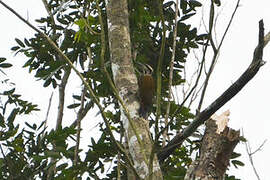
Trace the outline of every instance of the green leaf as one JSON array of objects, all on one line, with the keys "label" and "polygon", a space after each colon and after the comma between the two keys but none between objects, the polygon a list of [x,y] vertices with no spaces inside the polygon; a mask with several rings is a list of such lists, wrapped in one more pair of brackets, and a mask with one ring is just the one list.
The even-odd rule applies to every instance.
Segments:
[{"label": "green leaf", "polygon": [[0,66],[0,68],[8,68],[12,66],[12,64],[8,63],[1,63]]},{"label": "green leaf", "polygon": [[24,48],[25,47],[24,43],[20,40],[16,38],[15,39],[15,40],[20,46]]},{"label": "green leaf", "polygon": [[58,30],[64,30],[65,28],[59,25],[57,25],[54,27]]},{"label": "green leaf", "polygon": [[190,18],[191,17],[197,13],[191,13],[186,15],[185,15],[181,17],[180,21],[183,21]]},{"label": "green leaf", "polygon": [[201,34],[197,36],[196,38],[197,42],[199,40],[207,40],[209,38],[209,34]]},{"label": "green leaf", "polygon": [[76,107],[80,106],[80,103],[76,103],[72,104],[68,106],[67,107],[67,108],[72,109],[76,108]]},{"label": "green leaf", "polygon": [[70,16],[68,15],[64,15],[65,18],[69,20],[67,21],[73,22],[75,20]]},{"label": "green leaf", "polygon": [[230,159],[234,159],[240,157],[242,155],[239,153],[233,152],[230,158]]},{"label": "green leaf", "polygon": [[47,76],[51,73],[49,71],[51,70],[48,69],[42,69],[38,70],[35,76],[36,77],[42,78],[46,79],[46,75]]},{"label": "green leaf", "polygon": [[241,180],[239,179],[234,176],[228,176],[226,173],[225,180]]},{"label": "green leaf", "polygon": [[39,19],[34,20],[39,23],[43,23],[47,21],[47,19],[46,18],[43,18]]},{"label": "green leaf", "polygon": [[48,151],[44,151],[44,153],[47,157],[60,158],[61,158],[61,156],[59,152],[57,152],[50,150],[46,150]]},{"label": "green leaf", "polygon": [[232,160],[231,163],[235,166],[233,167],[238,168],[238,166],[244,166],[244,163],[240,161],[236,160]]},{"label": "green leaf", "polygon": [[15,110],[14,108],[7,119],[7,122],[10,124],[14,122],[15,118],[19,111],[19,110],[17,107]]},{"label": "green leaf", "polygon": [[15,46],[10,49],[13,51],[15,51],[21,48],[19,46]]},{"label": "green leaf", "polygon": [[30,125],[29,123],[25,122],[25,125],[29,127],[31,129],[36,130],[37,127],[36,124]]},{"label": "green leaf", "polygon": [[69,23],[69,22],[61,18],[57,18],[57,19],[61,24],[68,25]]},{"label": "green leaf", "polygon": [[43,87],[48,87],[51,83],[52,82],[51,78],[49,79],[47,79],[43,85]]},{"label": "green leaf", "polygon": [[220,0],[214,0],[214,3],[218,6],[222,5],[221,4]]},{"label": "green leaf", "polygon": [[62,164],[58,166],[57,165],[57,170],[60,171],[64,170],[64,168],[65,170],[68,165],[68,163],[64,163]]},{"label": "green leaf", "polygon": [[245,137],[241,136],[239,137],[239,141],[246,142],[247,142],[247,139]]},{"label": "green leaf", "polygon": [[185,13],[187,9],[187,1],[185,0],[181,0],[180,7],[183,11]]},{"label": "green leaf", "polygon": [[75,99],[80,101],[81,100],[81,96],[75,95],[71,96]]},{"label": "green leaf", "polygon": [[43,121],[39,126],[37,130],[40,130],[44,125],[46,121]]},{"label": "green leaf", "polygon": [[190,0],[189,3],[190,6],[193,7],[200,7],[203,5],[198,1],[194,0]]},{"label": "green leaf", "polygon": [[32,157],[34,160],[39,162],[43,160],[44,159],[46,159],[46,156],[36,155],[32,156]]},{"label": "green leaf", "polygon": [[34,59],[34,57],[30,58],[23,66],[24,67],[30,66],[32,63]]},{"label": "green leaf", "polygon": [[31,45],[27,39],[25,37],[24,41],[27,46],[31,46]]},{"label": "green leaf", "polygon": [[7,58],[1,57],[0,58],[0,63],[4,62],[6,59]]},{"label": "green leaf", "polygon": [[15,88],[12,89],[7,91],[4,91],[3,94],[5,95],[11,95],[15,92]]},{"label": "green leaf", "polygon": [[78,20],[74,22],[74,23],[80,27],[80,29],[82,29],[86,26],[85,22],[86,21],[82,18]]},{"label": "green leaf", "polygon": [[176,3],[172,2],[174,1],[170,1],[168,2],[167,2],[163,4],[163,8],[166,8],[171,6]]}]

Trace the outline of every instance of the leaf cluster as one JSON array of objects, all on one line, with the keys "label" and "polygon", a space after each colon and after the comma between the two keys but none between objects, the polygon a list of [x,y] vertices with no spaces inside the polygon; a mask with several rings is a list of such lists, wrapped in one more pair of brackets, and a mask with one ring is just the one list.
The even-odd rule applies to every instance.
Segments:
[{"label": "leaf cluster", "polygon": [[[15,94],[15,88],[2,93],[8,98],[7,104],[12,104],[16,106],[6,119],[3,113],[0,118],[0,126],[7,129],[1,132],[2,141],[6,152],[4,157],[0,159],[1,175],[4,179],[11,174],[16,174],[21,177],[39,178],[46,178],[50,167],[56,165],[55,179],[68,179],[85,176],[98,179],[100,174],[105,174],[104,179],[112,179],[117,177],[117,172],[119,167],[121,178],[125,177],[128,164],[123,155],[119,155],[116,145],[112,143],[108,131],[101,122],[99,126],[100,135],[95,135],[95,138],[89,137],[89,145],[84,159],[81,153],[77,164],[73,165],[75,146],[70,145],[75,136],[76,130],[74,126],[56,130],[47,131],[44,123],[38,125],[25,122],[26,127],[19,131],[20,126],[14,124],[14,120],[17,114],[27,114],[37,109],[37,106],[25,101],[21,100],[19,95]],[[105,6],[105,1],[100,1],[98,5],[94,0],[67,1],[50,0],[47,5],[52,14],[37,20],[43,33],[49,36],[80,71],[83,76],[87,80],[104,107],[104,114],[110,124],[110,130],[120,138],[116,139],[121,142],[123,129],[120,119],[120,108],[106,77],[102,72],[101,51],[102,45],[100,36],[101,32],[101,26],[98,18],[97,5],[101,8],[105,34],[107,33],[107,26]],[[166,111],[165,107],[168,102],[170,62],[172,58],[173,40],[173,29],[177,22],[176,57],[173,66],[173,86],[182,85],[185,81],[183,74],[183,69],[190,51],[204,44],[208,38],[208,34],[199,34],[197,29],[189,23],[202,5],[198,0],[180,0],[179,19],[174,23],[175,9],[173,0],[162,2],[162,12],[164,16],[165,26],[162,26],[162,20],[159,9],[159,1],[153,0],[128,0],[131,42],[132,46],[132,52],[137,54],[132,61],[148,64],[156,71],[162,45],[163,30],[165,30],[166,38],[164,50],[163,64],[161,68],[162,82],[161,120],[159,126],[162,130],[165,126],[163,122]],[[44,87],[51,86],[56,89],[63,78],[63,72],[69,68],[62,58],[40,34],[35,34],[32,38],[20,40],[16,38],[16,45],[10,49],[16,53],[23,53],[27,59],[23,67],[34,73],[36,78],[44,81]],[[165,161],[161,165],[165,179],[183,179],[187,168],[191,161],[191,155],[198,154],[199,144],[192,139],[187,139],[187,143],[178,149]],[[169,114],[169,118],[172,122],[169,127],[169,137],[187,126],[194,117],[189,108],[182,106],[174,100],[170,100],[171,106]],[[105,67],[111,75],[110,64],[109,40],[106,34]],[[74,103],[67,106],[71,109],[80,108],[82,97],[74,91],[73,97]],[[92,109],[95,103],[87,92],[84,97],[87,109]],[[0,58],[0,68],[5,68],[12,65],[4,62],[5,58]],[[105,164],[111,164],[110,172],[106,170]],[[160,138],[157,148],[161,148],[162,138]],[[237,161],[233,161],[236,166],[241,164]],[[154,120],[150,120],[150,125],[154,125]],[[157,78],[155,72],[153,78]],[[117,155],[121,158],[116,160]],[[55,161],[50,161],[52,157]],[[15,160],[19,163],[14,164]]]}]

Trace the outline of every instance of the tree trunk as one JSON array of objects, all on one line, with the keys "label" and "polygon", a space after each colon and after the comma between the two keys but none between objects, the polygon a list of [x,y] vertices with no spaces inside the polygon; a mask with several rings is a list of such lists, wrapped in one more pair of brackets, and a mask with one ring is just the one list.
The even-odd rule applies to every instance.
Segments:
[{"label": "tree trunk", "polygon": [[215,115],[206,122],[206,128],[204,136],[201,143],[200,154],[200,158],[192,163],[187,172],[184,180],[223,180],[225,172],[229,164],[229,161],[235,147],[239,141],[240,132],[229,128],[227,126],[229,111],[225,111],[220,117]]},{"label": "tree trunk", "polygon": [[[129,153],[134,163],[133,166],[135,169],[137,178],[145,179],[162,180],[162,174],[156,154],[152,153],[153,144],[151,138],[149,128],[149,122],[139,116],[139,108],[140,104],[137,97],[138,91],[138,84],[132,63],[131,46],[129,29],[127,0],[109,0],[106,7],[107,15],[108,32],[112,71],[115,84],[120,96],[124,103],[124,107],[121,105],[121,120],[123,123],[125,131],[125,135],[128,145]],[[130,174],[129,177],[133,177]]]}]

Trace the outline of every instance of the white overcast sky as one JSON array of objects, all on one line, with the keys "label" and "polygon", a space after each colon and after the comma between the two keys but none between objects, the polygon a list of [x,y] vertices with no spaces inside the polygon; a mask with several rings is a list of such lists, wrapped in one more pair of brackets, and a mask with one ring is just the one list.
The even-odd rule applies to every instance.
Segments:
[{"label": "white overcast sky", "polygon": [[[210,81],[203,109],[216,98],[242,74],[251,62],[253,51],[257,44],[258,38],[258,23],[260,19],[264,19],[265,29],[265,33],[270,31],[270,0],[253,1],[247,0],[242,0],[239,8],[224,44],[215,70]],[[269,130],[270,124],[269,120],[270,78],[270,43],[264,50],[264,60],[268,62],[263,66],[254,79],[238,94],[234,98],[218,111],[218,115],[229,108],[231,112],[230,119],[230,126],[235,129],[243,129],[245,136],[248,140],[253,150],[257,149],[265,139],[270,139],[270,134]],[[34,80],[33,75],[28,74],[26,69],[20,68],[25,61],[24,56],[18,56],[14,57],[10,50],[12,46],[16,45],[14,38],[16,37],[21,39],[32,36],[33,31],[0,5],[0,21],[2,25],[0,31],[1,40],[0,43],[0,57],[6,57],[15,64],[11,71],[8,71],[8,75],[11,80],[16,83],[16,89],[22,94],[24,98],[39,105],[42,111],[39,113],[34,113],[30,122],[34,122],[34,119],[44,120],[50,94],[52,89],[42,88],[42,82]],[[41,0],[4,0],[24,17],[29,19],[30,22],[34,23],[34,19],[38,18],[46,14]],[[270,144],[269,140],[262,149],[254,155],[254,163],[262,180],[269,179],[269,160]],[[244,180],[252,180],[256,179],[247,157],[244,144],[240,143],[235,150],[243,155],[241,159],[246,165],[240,169],[230,168],[230,173]],[[219,19],[218,26],[218,33],[223,32],[224,22],[227,22],[231,11],[236,1],[228,0],[220,0],[225,5]],[[57,109],[57,100],[55,97],[51,108]],[[74,91],[74,87],[67,89],[69,96]],[[79,92],[80,82],[75,87]],[[50,127],[54,127],[54,122],[49,122]],[[88,130],[85,135],[89,134],[90,130]],[[56,91],[54,97],[58,96]],[[72,103],[71,99],[67,104]],[[85,124],[85,126],[89,127],[89,124]],[[92,128],[95,124],[90,125]],[[55,117],[54,113],[51,117]]]}]

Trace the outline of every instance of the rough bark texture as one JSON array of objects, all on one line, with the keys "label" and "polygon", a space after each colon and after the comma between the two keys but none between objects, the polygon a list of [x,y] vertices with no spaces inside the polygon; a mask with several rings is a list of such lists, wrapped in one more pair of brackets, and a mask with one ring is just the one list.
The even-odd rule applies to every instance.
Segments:
[{"label": "rough bark texture", "polygon": [[[137,79],[134,72],[132,61],[128,16],[127,0],[109,0],[106,7],[107,14],[108,28],[109,41],[112,71],[115,84],[120,96],[123,100],[133,123],[134,127],[132,129],[131,125],[124,112],[121,113],[121,121],[123,122],[125,130],[125,135],[128,142],[129,152],[134,163],[134,167],[138,175],[142,179],[162,179],[162,175],[156,155],[154,158],[152,171],[149,165],[149,161],[152,148],[152,143],[149,128],[148,121],[142,118],[140,118],[138,113],[139,107],[138,96],[137,98],[138,86]],[[135,129],[140,140],[138,140],[134,130]]]},{"label": "rough bark texture", "polygon": [[198,160],[194,161],[188,170],[186,175],[185,180],[223,180],[226,169],[229,164],[229,160],[233,151],[233,150],[239,141],[240,132],[234,130],[227,127],[229,113],[228,111],[219,116],[212,116],[212,118],[206,121],[206,128],[204,136],[201,143],[200,153],[200,157]]}]

